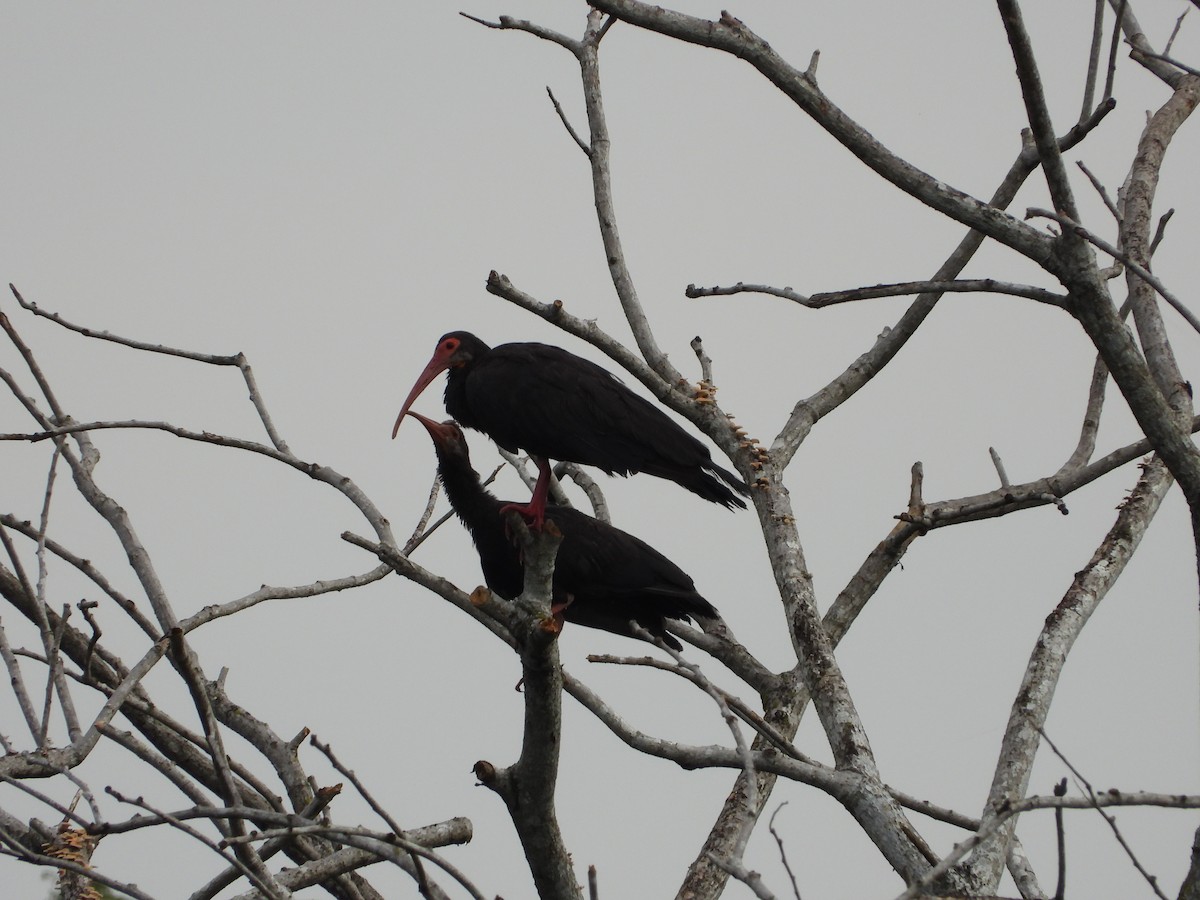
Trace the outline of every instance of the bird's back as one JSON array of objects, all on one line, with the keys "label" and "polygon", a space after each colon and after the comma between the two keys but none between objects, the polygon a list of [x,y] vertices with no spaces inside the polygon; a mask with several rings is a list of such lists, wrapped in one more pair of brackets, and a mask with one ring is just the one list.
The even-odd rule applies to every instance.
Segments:
[{"label": "bird's back", "polygon": [[493,348],[466,372],[450,372],[446,397],[446,409],[463,424],[484,432],[505,449],[595,466],[610,474],[624,475],[643,471],[658,475],[661,468],[712,464],[708,449],[656,406],[628,388],[606,369],[560,348],[539,342],[508,343]]},{"label": "bird's back", "polygon": [[578,599],[605,604],[630,604],[671,618],[718,617],[715,608],[697,592],[692,578],[669,559],[641,539],[572,508],[551,506],[547,508],[547,519],[554,522],[563,535],[555,572],[557,582]]}]

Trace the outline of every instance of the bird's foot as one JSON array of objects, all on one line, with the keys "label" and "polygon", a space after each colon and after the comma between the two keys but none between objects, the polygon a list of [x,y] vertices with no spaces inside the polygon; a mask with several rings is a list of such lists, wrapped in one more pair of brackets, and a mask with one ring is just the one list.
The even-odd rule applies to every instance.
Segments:
[{"label": "bird's foot", "polygon": [[550,616],[542,620],[541,624],[541,628],[548,633],[555,634],[560,634],[565,624],[565,612],[567,608],[573,600],[573,596],[569,596],[566,601],[552,603],[550,610]]},{"label": "bird's foot", "polygon": [[545,522],[545,504],[537,504],[533,503],[525,504],[509,503],[501,507],[500,512],[501,516],[510,511],[518,513],[525,522],[530,530],[534,532],[542,532]]}]

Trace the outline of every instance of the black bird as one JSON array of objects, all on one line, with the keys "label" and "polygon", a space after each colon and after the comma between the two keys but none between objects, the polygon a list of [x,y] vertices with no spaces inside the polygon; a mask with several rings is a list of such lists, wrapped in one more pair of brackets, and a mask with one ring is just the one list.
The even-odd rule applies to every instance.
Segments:
[{"label": "black bird", "polygon": [[640,472],[668,479],[708,500],[730,508],[746,506],[736,493],[749,495],[749,488],[738,476],[714,464],[708,449],[656,406],[628,389],[609,371],[556,346],[530,342],[507,343],[493,348],[469,332],[455,331],[440,337],[434,354],[408,396],[393,428],[393,438],[412,403],[439,373],[448,369],[445,404],[448,413],[463,426],[482,431],[508,452],[527,451],[538,463],[539,478],[529,505],[511,505],[540,528],[549,487],[550,459],[593,465],[610,474],[627,475]]},{"label": "black bird", "polygon": [[[693,580],[670,560],[638,538],[570,507],[547,505],[544,516],[563,533],[553,573],[552,613],[573,623],[632,637],[631,619],[675,649],[682,649],[679,641],[665,630],[665,619],[720,618],[715,608],[696,591]],[[407,413],[423,423],[434,443],[441,480],[449,502],[473,538],[487,586],[498,596],[511,600],[523,591],[524,573],[519,551],[509,536],[501,511],[506,504],[485,489],[471,464],[464,434],[453,422],[440,424],[411,411]]]}]

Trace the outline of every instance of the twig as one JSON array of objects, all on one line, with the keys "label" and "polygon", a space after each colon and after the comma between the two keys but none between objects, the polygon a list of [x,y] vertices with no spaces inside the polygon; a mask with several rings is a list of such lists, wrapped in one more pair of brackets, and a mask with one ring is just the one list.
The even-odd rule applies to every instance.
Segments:
[{"label": "twig", "polygon": [[[1088,463],[1095,451],[1096,440],[1100,424],[1109,374],[1102,356],[1098,353],[1095,360],[1079,439],[1075,449],[1059,471],[1059,475],[1076,471]],[[1118,313],[1119,318],[1123,323],[1132,310],[1132,298],[1127,298]]]},{"label": "twig", "polygon": [[579,135],[569,121],[561,105],[555,96],[551,88],[547,86],[547,93],[560,120],[570,136],[583,152],[586,156],[591,157],[592,153],[591,149],[588,145]]},{"label": "twig", "polygon": [[328,484],[340,492],[359,509],[381,540],[394,543],[390,525],[371,499],[347,476],[330,467],[307,461],[262,443],[209,432],[197,432],[161,421],[126,420],[122,421],[103,421],[50,427],[39,433],[17,434],[0,434],[0,440],[20,440],[37,441],[73,433],[83,439],[87,431],[105,429],[144,429],[164,431],[187,440],[244,450],[281,462],[301,472],[314,480]]},{"label": "twig", "polygon": [[[635,635],[654,644],[671,656],[679,668],[688,670],[691,679],[713,699],[733,737],[738,756],[741,761],[746,788],[744,804],[747,811],[758,810],[759,803],[754,754],[737,723],[737,719],[724,693],[709,681],[698,665],[687,660],[682,654],[649,632],[632,619],[629,625]],[[762,900],[770,900],[773,896],[762,883],[760,874],[744,867],[744,852],[755,824],[755,815],[744,816],[742,826],[727,858],[719,858],[714,854],[710,854],[711,861],[748,886]]]},{"label": "twig", "polygon": [[910,472],[910,491],[908,505],[908,510],[911,515],[924,515],[925,503],[923,497],[923,465],[922,461],[915,461],[912,466]]},{"label": "twig", "polygon": [[648,667],[671,673],[683,678],[709,692],[717,691],[731,710],[765,740],[779,750],[794,759],[813,765],[818,765],[816,761],[801,752],[775,728],[739,698],[714,685],[689,664],[669,663],[653,657],[622,657],[605,654],[590,654],[587,658],[589,663]]},{"label": "twig", "polygon": [[820,56],[820,50],[815,48],[810,56],[810,61],[804,72],[804,77],[810,81],[815,85],[817,83],[816,74]]},{"label": "twig", "polygon": [[[772,445],[771,455],[781,470],[785,468],[815,423],[845,402],[880,372],[900,351],[923,323],[943,294],[939,293],[920,294],[896,323],[876,340],[874,345],[856,359],[838,376],[815,394],[796,404],[789,418]],[[989,205],[1002,210],[1011,204],[1022,186],[1039,164],[1040,157],[1032,141],[1024,141],[1021,150],[990,198]],[[979,231],[969,230],[931,278],[933,282],[952,281],[961,273],[983,243],[984,237]],[[1116,105],[1111,99],[1101,104],[1087,122],[1076,125],[1058,140],[1062,151],[1075,147],[1102,122]]]},{"label": "twig", "polygon": [[1184,303],[1166,288],[1159,279],[1116,247],[1094,234],[1071,218],[1052,211],[1039,208],[1028,208],[1027,217],[1045,217],[1059,222],[1066,229],[1070,229],[1076,234],[1119,261],[1150,285],[1195,329],[1200,334],[1200,319],[1190,311]]},{"label": "twig", "polygon": [[190,633],[203,625],[267,601],[286,599],[308,598],[359,587],[379,581],[392,570],[387,566],[378,566],[366,572],[337,578],[321,579],[307,584],[291,586],[264,586],[258,590],[223,604],[215,604],[205,607],[193,615],[179,622],[179,627],[186,633]]},{"label": "twig", "polygon": [[777,693],[781,689],[782,678],[770,670],[759,660],[737,639],[723,619],[713,619],[702,622],[703,632],[686,626],[680,622],[672,621],[669,626],[672,633],[691,645],[718,659],[738,677],[761,695]]},{"label": "twig", "polygon": [[[314,823],[310,825],[302,825],[265,830],[229,841],[240,846],[262,839],[269,841],[303,835],[319,836],[335,841],[339,844],[367,851],[377,860],[387,861],[403,868],[411,863],[409,854],[414,853],[434,863],[460,884],[474,900],[485,900],[484,896],[458,868],[425,847],[398,839],[393,835],[381,835],[366,829]],[[320,866],[321,860],[315,860],[310,864],[280,873],[276,880],[283,886],[305,887],[326,880],[332,873],[313,878],[310,871]],[[430,884],[432,897],[444,899],[446,895],[435,885]],[[238,896],[232,900],[258,900],[257,895],[252,892]],[[368,861],[364,860],[356,865],[365,865]]]},{"label": "twig", "polygon": [[951,853],[947,855],[937,864],[927,870],[903,892],[894,900],[914,900],[926,893],[926,888],[947,873],[984,840],[992,835],[1007,819],[1007,815],[1000,815],[988,822],[985,826],[965,840],[955,845]]},{"label": "twig", "polygon": [[1145,869],[1117,827],[1115,817],[1104,812],[1097,801],[1096,795],[1091,785],[1056,746],[1046,733],[1043,727],[1039,726],[1037,730],[1055,755],[1067,766],[1086,792],[1089,801],[1109,826],[1118,842],[1127,855],[1137,871],[1142,875],[1160,900],[1168,900],[1158,885],[1158,879]]},{"label": "twig", "polygon": [[36,316],[45,318],[67,329],[88,337],[112,342],[140,350],[174,356],[215,365],[237,366],[237,357],[201,353],[144,342],[111,334],[107,331],[97,331],[91,328],[72,323],[56,313],[44,311],[34,302],[26,301],[11,282],[9,286],[20,306]]},{"label": "twig", "polygon": [[[399,552],[406,556],[410,555],[447,521],[454,517],[455,513],[451,510],[443,514],[425,530],[418,534],[415,530],[413,535]],[[495,468],[487,478],[483,479],[482,484],[486,487],[492,483],[500,471],[504,470],[504,463]],[[434,487],[431,491],[431,495],[440,485],[440,479],[435,475]]]},{"label": "twig", "polygon": [[600,42],[613,20],[604,21],[601,12],[594,10],[589,12],[583,40],[578,43],[575,53],[579,66],[589,131],[590,163],[597,222],[609,275],[621,307],[642,357],[653,371],[669,384],[676,384],[682,379],[680,374],[659,346],[640,298],[626,259],[623,243],[620,237],[610,161],[611,138],[608,128],[600,77],[598,55]]},{"label": "twig", "polygon": [[[426,505],[408,540],[404,544],[402,552],[407,555],[413,551],[428,535],[426,528],[435,508],[437,499],[441,490],[441,477],[435,474],[427,499]],[[447,519],[452,513],[447,513],[435,524],[434,529]]]},{"label": "twig", "polygon": [[[224,748],[224,744],[202,672],[181,628],[175,627],[169,634],[172,658],[190,693],[203,728],[208,752],[218,776],[218,785],[227,805],[235,806],[241,803],[241,794]],[[252,846],[246,845],[234,851],[254,877],[253,882],[272,900],[284,900],[291,894],[277,882]],[[228,819],[229,832],[234,836],[244,835],[244,823],[239,819]]]},{"label": "twig", "polygon": [[249,392],[249,397],[273,445],[281,452],[287,454],[291,453],[290,448],[278,432],[275,426],[263,399],[250,365],[244,354],[239,352],[234,358],[235,362],[242,374]]},{"label": "twig", "polygon": [[39,739],[40,731],[39,721],[26,687],[16,658],[8,641],[6,632],[0,620],[0,657],[4,660],[9,676],[9,680],[20,709],[32,736],[35,746],[41,746]]},{"label": "twig", "polygon": [[990,279],[953,279],[880,284],[841,291],[803,295],[789,287],[779,288],[768,285],[739,282],[731,286],[699,287],[690,283],[683,293],[690,298],[747,293],[761,293],[790,300],[808,308],[818,309],[837,304],[861,300],[932,293],[979,292],[1003,294],[1027,298],[1061,308],[1066,308],[1066,298],[1042,288]]},{"label": "twig", "polygon": [[768,822],[768,828],[769,832],[775,840],[781,857],[781,861],[790,880],[793,890],[793,894],[796,900],[801,900],[800,894],[795,876],[787,859],[784,842],[775,829],[774,822],[776,817],[782,809],[788,803],[785,801],[779,805],[771,816]]},{"label": "twig", "polygon": [[1189,10],[1186,7],[1177,19],[1170,35],[1163,49],[1163,54],[1169,54],[1174,42],[1180,31],[1182,23]]},{"label": "twig", "polygon": [[91,671],[91,665],[96,646],[102,634],[99,624],[90,611],[100,604],[96,601],[89,601],[85,599],[78,602],[78,607],[84,618],[92,630],[92,635],[88,642],[85,660],[81,668],[85,684],[92,684]]},{"label": "twig", "polygon": [[[120,802],[141,808],[156,815],[165,823],[183,832],[214,852],[224,860],[226,864],[237,868],[245,877],[268,897],[278,897],[282,895],[266,882],[260,879],[259,875],[235,855],[227,855],[218,844],[196,829],[187,824],[183,819],[161,810],[145,802],[142,797],[130,798],[110,786],[105,791]],[[216,821],[215,817],[210,820]]]},{"label": "twig", "polygon": [[[1127,41],[1133,49],[1129,56],[1174,90],[1178,90],[1182,82],[1187,76],[1169,65],[1147,55],[1155,52],[1149,43],[1144,30],[1131,9],[1125,0],[1110,0],[1110,5],[1119,10],[1117,22]],[[1192,0],[1193,5],[1200,4],[1200,0]]]},{"label": "twig", "polygon": [[[0,772],[0,781],[5,783],[37,800],[49,808],[54,810],[63,816],[64,821],[70,820],[83,827],[90,824],[70,808],[62,804],[28,784],[25,780],[19,779]],[[45,761],[36,759],[32,753],[25,755],[44,766],[48,772],[66,775],[66,771]]]},{"label": "twig", "polygon": [[[61,659],[59,653],[62,637],[62,629],[66,626],[65,616],[70,614],[69,606],[64,605],[63,612],[51,633],[45,652],[47,675],[37,745],[39,751],[49,748],[49,730],[57,679],[61,676]],[[78,723],[74,722],[74,733],[71,737],[72,742],[78,735]]]},{"label": "twig", "polygon": [[596,0],[595,6],[634,25],[694,44],[714,48],[744,61],[773,83],[779,90],[869,168],[903,192],[947,216],[1036,260],[1049,250],[1049,241],[1015,225],[1012,216],[921,170],[895,154],[849,116],[804,73],[786,61],[769,43],[732,16],[715,21],[663,9],[650,3],[636,3],[629,0]]},{"label": "twig", "polygon": [[[1056,839],[1058,858],[1057,879],[1054,900],[1064,900],[1066,874],[1064,812],[1061,807],[1055,807],[1055,816]],[[1066,794],[1067,781],[1064,777],[1054,788],[1054,795],[1059,798]]]},{"label": "twig", "polygon": [[199,785],[184,774],[175,762],[134,736],[131,732],[123,731],[107,724],[100,729],[105,737],[131,754],[138,760],[147,764],[161,775],[184,796],[193,802],[197,807],[210,805],[211,797]]},{"label": "twig", "polygon": [[712,376],[712,360],[705,351],[702,340],[700,336],[696,336],[691,340],[690,345],[696,356],[701,366],[701,381],[702,385],[706,385],[712,391],[716,391]]},{"label": "twig", "polygon": [[565,47],[573,53],[577,52],[579,42],[553,30],[536,24],[529,21],[508,16],[500,16],[496,23],[460,11],[459,15],[467,19],[490,29],[523,31]]},{"label": "twig", "polygon": [[1168,56],[1165,52],[1161,54],[1143,50],[1139,51],[1142,56],[1163,61],[1173,66],[1190,75],[1196,76],[1200,76],[1200,70]]},{"label": "twig", "polygon": [[612,524],[611,513],[605,496],[599,483],[594,479],[580,466],[574,463],[560,462],[553,467],[553,476],[561,484],[563,477],[569,477],[584,493],[591,507],[593,517],[608,524]]},{"label": "twig", "polygon": [[1008,478],[1002,459],[994,447],[989,447],[989,453],[997,472],[1002,489],[1006,489],[1011,487],[1011,483]]},{"label": "twig", "polygon": [[118,881],[93,868],[84,866],[72,861],[32,852],[6,833],[3,829],[0,829],[0,842],[9,846],[13,855],[22,860],[37,865],[58,869],[64,869],[109,887],[134,900],[155,900],[154,897],[142,891],[135,885]]},{"label": "twig", "polygon": [[[4,331],[17,349],[47,402],[49,406],[55,422],[63,424],[68,418],[58,401],[45,376],[30,349],[4,314],[0,311],[0,326]],[[9,287],[20,304],[25,307],[25,302],[15,287],[10,283]]]},{"label": "twig", "polygon": [[1106,100],[1112,97],[1115,76],[1117,51],[1124,17],[1125,17],[1127,4],[1126,0],[1118,0],[1109,50],[1106,79],[1104,90],[1104,96]]},{"label": "twig", "polygon": [[[497,450],[500,455],[513,469],[529,489],[534,489],[538,477],[530,473],[525,464],[532,457],[521,457],[503,448],[498,447]],[[556,475],[549,482],[549,496],[555,505],[566,506],[572,506]]]},{"label": "twig", "polygon": [[[9,517],[0,519],[0,542],[4,547],[12,565],[13,573],[17,580],[23,593],[32,601],[36,602],[37,594],[27,576],[20,558],[7,532]],[[48,632],[49,628],[48,622],[43,626],[41,622],[36,623]],[[36,531],[30,528],[30,534],[36,538]]]},{"label": "twig", "polygon": [[1105,0],[1095,0],[1095,9],[1093,23],[1092,41],[1089,53],[1089,61],[1084,90],[1080,117],[1080,121],[1084,120],[1091,114],[1094,98],[1095,85],[1097,77],[1100,51],[1102,42]]},{"label": "twig", "polygon": [[[70,741],[75,742],[80,738],[80,728],[78,718],[68,685],[63,673],[62,661],[59,651],[66,620],[70,613],[69,606],[64,605],[62,616],[52,633],[50,642],[46,644],[43,636],[48,662],[47,680],[40,746],[44,746],[48,737],[52,698],[57,692]],[[46,562],[46,534],[58,464],[61,454],[61,447],[57,443],[52,454],[38,527],[36,556],[38,568],[38,578],[36,587],[38,608],[46,609],[46,584],[48,573]]]},{"label": "twig", "polygon": [[[190,895],[188,900],[210,900],[237,880],[241,873],[237,867],[228,867]],[[338,785],[317,790],[314,794],[313,800],[298,814],[301,819],[310,820],[324,810],[340,792],[342,788]],[[265,861],[289,845],[295,843],[289,838],[276,838],[265,843],[259,850],[260,857]],[[119,824],[133,829],[139,827],[154,827],[158,822],[150,821],[132,821]],[[174,815],[181,817],[191,811],[185,811]],[[255,822],[261,818],[256,816]],[[112,827],[111,831],[118,830]],[[134,817],[140,819],[146,817]]]},{"label": "twig", "polygon": [[465,612],[510,646],[515,644],[510,628],[515,625],[515,614],[510,604],[503,604],[487,598],[478,603],[448,580],[427,570],[400,553],[397,547],[371,541],[351,532],[343,532],[341,536],[343,540],[367,550],[375,555],[397,573],[429,589]]},{"label": "twig", "polygon": [[[1122,217],[1115,203],[1109,195],[1105,187],[1081,159],[1075,163],[1085,175],[1102,200],[1106,207],[1113,216],[1115,220],[1119,223]],[[1097,0],[1102,4],[1105,0]]]},{"label": "twig", "polygon": [[1152,257],[1165,236],[1165,230],[1168,223],[1175,213],[1175,208],[1170,208],[1161,216],[1158,222],[1155,234],[1150,245],[1149,253]]},{"label": "twig", "polygon": [[701,427],[703,423],[697,414],[702,408],[689,396],[684,396],[674,387],[682,377],[676,373],[676,380],[666,380],[634,352],[600,328],[596,320],[580,318],[569,313],[560,299],[550,303],[543,302],[515,286],[507,276],[494,270],[489,273],[486,285],[487,291],[531,312],[564,331],[582,339],[596,347],[643,384],[658,399]]},{"label": "twig", "polygon": [[[132,619],[151,640],[157,640],[161,635],[161,631],[140,611],[132,600],[113,587],[105,577],[90,561],[81,558],[47,536],[45,542],[47,549],[74,567],[87,577],[120,606],[123,611]],[[0,514],[0,525],[16,531],[33,540],[37,540],[37,532],[28,521],[19,520],[9,514]]]},{"label": "twig", "polygon": [[68,321],[58,314],[43,311],[34,303],[26,301],[15,287],[10,283],[10,289],[21,306],[35,315],[46,318],[67,329],[92,338],[108,341],[139,350],[173,356],[218,366],[234,366],[239,369],[248,389],[250,399],[274,447],[282,453],[290,454],[289,447],[278,432],[267,409],[251,367],[244,354],[225,355],[207,354],[143,342],[111,334],[107,331],[97,331]]},{"label": "twig", "polygon": [[10,774],[41,774],[42,768],[65,774],[66,769],[78,764],[87,756],[98,741],[103,730],[126,701],[142,679],[161,658],[165,649],[165,643],[159,642],[150,648],[136,665],[128,671],[120,683],[112,692],[96,715],[88,729],[66,748],[24,754],[0,759],[0,774],[6,770]]},{"label": "twig", "polygon": [[[314,734],[309,739],[310,744],[324,755],[335,769],[347,778],[370,807],[389,827],[395,835],[403,841],[408,842],[409,838],[406,832],[373,796],[358,778],[354,771],[344,766],[334,753],[330,744],[322,744]],[[417,873],[418,888],[422,896],[429,897],[429,882],[419,856],[413,851],[410,858]]]}]

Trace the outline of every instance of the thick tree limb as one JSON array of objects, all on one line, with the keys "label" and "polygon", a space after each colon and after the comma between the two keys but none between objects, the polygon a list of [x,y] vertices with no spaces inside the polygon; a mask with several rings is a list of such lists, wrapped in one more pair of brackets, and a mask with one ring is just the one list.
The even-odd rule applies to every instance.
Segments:
[{"label": "thick tree limb", "polygon": [[[940,292],[919,295],[898,322],[879,336],[873,347],[859,357],[839,376],[815,394],[797,403],[771,447],[771,453],[781,465],[786,466],[815,423],[845,402],[882,370],[899,352],[924,321],[941,297]],[[989,201],[991,206],[1004,210],[1013,200],[1021,187],[1038,166],[1041,157],[1031,140],[1026,142]],[[956,279],[982,244],[985,235],[973,230],[967,233],[930,280],[939,283]],[[1115,106],[1111,100],[1098,107],[1089,120],[1074,127],[1058,141],[1060,150],[1064,151],[1076,145],[1093,130]]]},{"label": "thick tree limb", "polygon": [[557,822],[555,796],[561,740],[561,699],[563,680],[556,639],[561,626],[551,615],[553,564],[562,537],[548,528],[540,534],[532,536],[516,514],[509,514],[510,522],[520,537],[525,571],[524,591],[515,603],[532,610],[533,615],[523,620],[516,635],[522,666],[525,713],[521,754],[515,764],[501,769],[483,760],[476,763],[475,772],[481,783],[498,794],[505,802],[521,842],[540,899],[583,898]]},{"label": "thick tree limb", "polygon": [[1041,162],[1055,210],[1072,219],[1079,219],[1066,168],[1061,155],[1047,106],[1033,50],[1016,0],[997,0],[1001,18],[1008,36],[1034,141],[1041,158]]},{"label": "thick tree limb", "polygon": [[999,881],[1009,837],[1016,825],[1016,817],[1007,812],[1024,798],[1045,719],[1066,659],[1074,641],[1133,555],[1172,481],[1164,464],[1156,458],[1146,465],[1137,486],[1122,506],[1113,526],[1091,560],[1076,576],[1073,584],[1047,621],[1034,649],[1014,703],[996,767],[993,783],[981,818],[987,837],[958,869],[964,882],[977,891],[994,892]]},{"label": "thick tree limb", "polygon": [[1172,300],[1155,279],[1148,279],[1151,256],[1151,237],[1153,204],[1166,151],[1172,138],[1200,102],[1200,76],[1183,80],[1167,102],[1151,116],[1139,141],[1136,155],[1121,193],[1123,200],[1120,227],[1120,246],[1125,251],[1126,277],[1132,311],[1147,364],[1158,386],[1182,417],[1190,413],[1190,398],[1180,387],[1184,381],[1169,340],[1152,288],[1157,289],[1196,330],[1200,332],[1200,320],[1178,300]]}]

